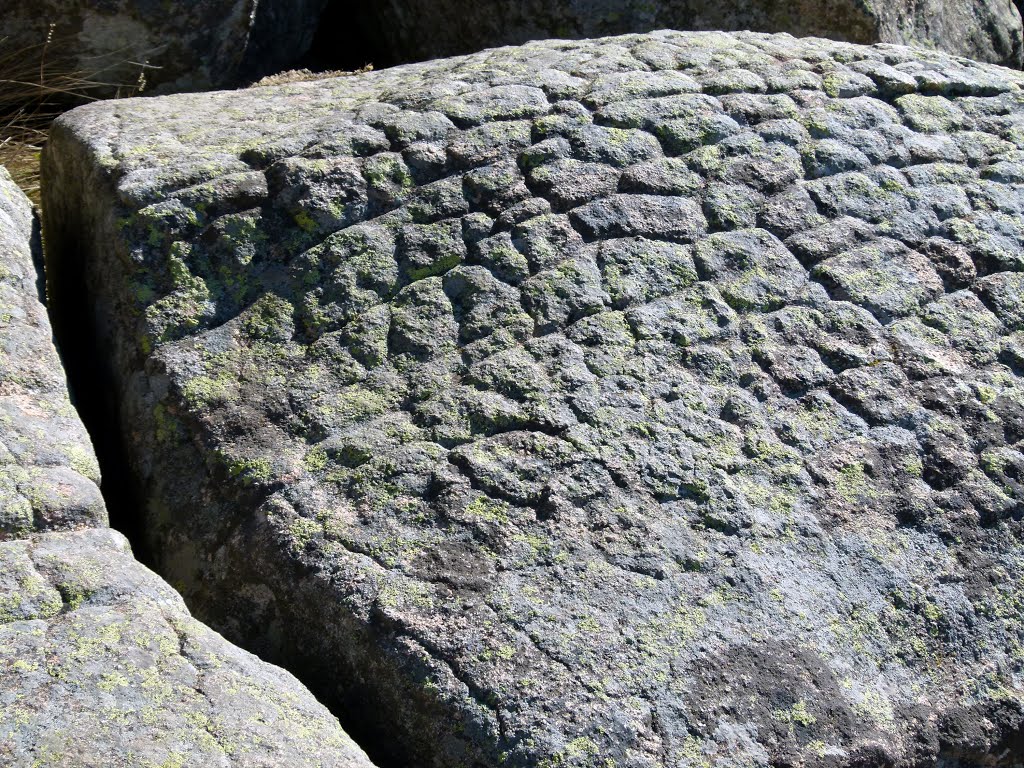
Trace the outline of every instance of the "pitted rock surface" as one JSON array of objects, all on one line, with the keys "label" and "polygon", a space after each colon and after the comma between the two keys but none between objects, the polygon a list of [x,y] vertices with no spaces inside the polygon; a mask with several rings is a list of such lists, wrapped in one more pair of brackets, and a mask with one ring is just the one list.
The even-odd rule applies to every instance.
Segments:
[{"label": "pitted rock surface", "polygon": [[379,54],[399,62],[474,52],[482,48],[553,37],[579,38],[663,29],[690,30],[745,30],[821,37],[855,43],[895,43],[934,48],[986,62],[1021,67],[1024,43],[1018,8],[1004,0],[890,0],[875,3],[858,0],[662,0],[450,0],[391,0],[383,3],[362,3],[346,9],[346,19]]},{"label": "pitted rock surface", "polygon": [[98,487],[99,471],[90,440],[69,401],[63,370],[52,341],[49,322],[40,301],[32,255],[36,245],[31,204],[0,166],[0,455],[5,460],[0,472],[0,764],[13,767],[212,766],[372,768],[368,759],[339,726],[336,718],[291,675],[234,646],[190,616],[179,594],[135,559],[124,537],[106,527],[107,513]]},{"label": "pitted rock surface", "polygon": [[200,616],[235,639],[287,661],[357,719],[377,721],[397,764],[530,766],[1016,765],[1022,753],[1022,564],[1024,192],[1024,75],[933,53],[757,35],[659,33],[583,42],[545,42],[351,77],[239,92],[93,104],[58,120],[44,162],[53,294],[69,314],[58,333],[74,339],[82,317],[98,318],[87,340],[108,360],[156,559]]}]

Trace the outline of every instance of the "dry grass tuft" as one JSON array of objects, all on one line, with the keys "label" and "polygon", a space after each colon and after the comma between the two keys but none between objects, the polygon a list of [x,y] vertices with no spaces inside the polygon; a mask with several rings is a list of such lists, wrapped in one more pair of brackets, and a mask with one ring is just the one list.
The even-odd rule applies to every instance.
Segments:
[{"label": "dry grass tuft", "polygon": [[[39,205],[39,158],[50,125],[63,111],[94,98],[93,94],[103,88],[109,89],[112,84],[101,79],[101,73],[88,74],[78,71],[72,62],[60,53],[62,46],[54,39],[52,30],[45,40],[34,46],[15,45],[6,39],[0,39],[0,162],[35,203]],[[135,87],[122,89],[127,92],[139,89]]]},{"label": "dry grass tuft", "polygon": [[362,74],[373,70],[372,64],[368,64],[359,69],[350,71],[338,70],[319,72],[314,72],[308,69],[301,69],[291,70],[267,76],[249,86],[250,88],[270,86],[311,81],[346,76]]}]

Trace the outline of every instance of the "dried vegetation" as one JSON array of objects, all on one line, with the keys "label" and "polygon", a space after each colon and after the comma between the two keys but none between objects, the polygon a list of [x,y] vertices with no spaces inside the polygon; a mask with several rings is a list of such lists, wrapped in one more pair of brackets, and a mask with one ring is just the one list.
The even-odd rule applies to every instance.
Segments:
[{"label": "dried vegetation", "polygon": [[[16,181],[35,203],[39,205],[39,157],[50,125],[54,119],[67,109],[93,99],[100,88],[108,88],[112,85],[102,72],[84,72],[62,51],[68,48],[53,36],[52,28],[47,38],[34,45],[16,44],[7,39],[0,39],[0,164],[6,167]],[[144,80],[134,84],[117,85],[119,95],[133,95],[144,89]]]}]

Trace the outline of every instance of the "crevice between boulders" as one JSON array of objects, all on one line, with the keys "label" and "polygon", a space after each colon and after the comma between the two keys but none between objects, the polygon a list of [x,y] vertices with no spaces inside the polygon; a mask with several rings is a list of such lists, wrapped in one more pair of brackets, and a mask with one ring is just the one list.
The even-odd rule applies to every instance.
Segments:
[{"label": "crevice between boulders", "polygon": [[[39,252],[46,263],[39,265],[40,280],[56,346],[64,367],[71,399],[90,435],[101,470],[101,489],[108,511],[110,526],[124,534],[131,544],[135,558],[148,567],[153,567],[153,558],[145,542],[143,516],[139,514],[141,495],[129,472],[126,451],[116,416],[115,392],[116,386],[108,366],[103,360],[95,336],[91,332],[94,309],[89,303],[85,285],[85,243],[87,239],[79,207],[63,204],[58,211],[46,211],[44,221],[49,222],[41,234],[43,246]],[[51,252],[61,254],[60,258],[45,258]],[[62,196],[62,202],[69,202],[69,196]],[[53,225],[59,219],[63,226]],[[76,231],[81,237],[71,236]]]}]

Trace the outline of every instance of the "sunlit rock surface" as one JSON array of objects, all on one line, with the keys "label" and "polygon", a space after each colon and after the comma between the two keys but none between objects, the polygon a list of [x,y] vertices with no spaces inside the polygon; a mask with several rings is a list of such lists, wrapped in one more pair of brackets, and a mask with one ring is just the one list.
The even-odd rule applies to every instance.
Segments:
[{"label": "sunlit rock surface", "polygon": [[195,613],[231,638],[286,664],[370,730],[398,764],[489,766],[1014,765],[1021,754],[1021,548],[1024,331],[1024,77],[1012,71],[894,46],[865,47],[782,36],[660,33],[583,42],[546,42],[362,75],[236,92],[93,104],[58,120],[45,158],[47,237],[61,336],[104,363],[120,401],[119,420],[158,569],[182,589]]}]

